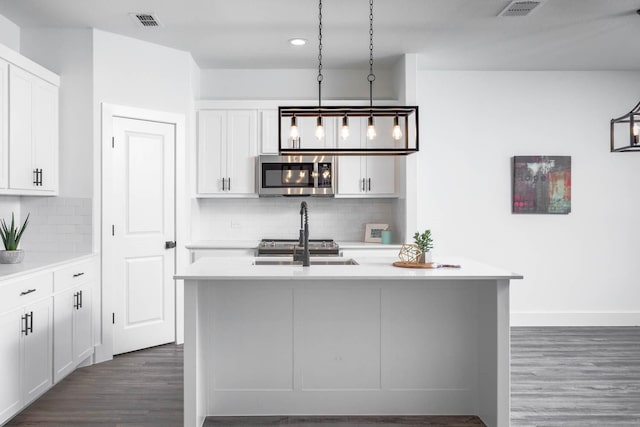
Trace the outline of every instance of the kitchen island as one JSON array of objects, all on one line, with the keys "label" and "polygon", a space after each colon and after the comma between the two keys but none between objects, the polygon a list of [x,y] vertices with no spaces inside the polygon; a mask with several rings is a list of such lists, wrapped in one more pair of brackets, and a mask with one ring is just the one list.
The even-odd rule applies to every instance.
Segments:
[{"label": "kitchen island", "polygon": [[462,268],[404,269],[391,266],[395,259],[386,257],[357,258],[358,265],[253,265],[253,257],[200,258],[175,277],[185,281],[184,426],[200,426],[209,415],[436,415],[478,415],[489,427],[509,425],[509,281],[523,276],[465,259],[446,259],[447,263],[460,263]]}]

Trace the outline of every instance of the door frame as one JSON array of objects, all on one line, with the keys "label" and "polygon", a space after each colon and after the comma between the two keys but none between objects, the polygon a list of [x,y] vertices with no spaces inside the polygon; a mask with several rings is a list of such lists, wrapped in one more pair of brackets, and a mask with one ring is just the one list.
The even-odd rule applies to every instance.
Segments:
[{"label": "door frame", "polygon": [[[104,271],[103,266],[105,262],[102,242],[112,231],[103,214],[103,209],[106,205],[105,183],[102,178],[111,171],[111,165],[105,163],[107,150],[111,150],[114,118],[124,118],[165,123],[175,125],[175,164],[174,193],[175,237],[177,244],[175,252],[175,266],[176,270],[184,266],[188,261],[188,252],[183,241],[189,234],[188,207],[188,180],[186,172],[186,122],[185,115],[181,114],[113,104],[101,103],[101,130],[100,147],[94,151],[94,163],[101,166],[94,171],[94,196],[93,200],[94,236],[94,252],[100,253],[100,287],[94,294],[98,303],[94,312],[94,332],[96,348],[93,362],[98,363],[113,359],[113,330],[112,316],[115,306],[115,296],[113,290],[103,285],[104,281]],[[184,341],[184,317],[183,308],[184,290],[182,281],[175,281],[175,335],[177,344]]]}]

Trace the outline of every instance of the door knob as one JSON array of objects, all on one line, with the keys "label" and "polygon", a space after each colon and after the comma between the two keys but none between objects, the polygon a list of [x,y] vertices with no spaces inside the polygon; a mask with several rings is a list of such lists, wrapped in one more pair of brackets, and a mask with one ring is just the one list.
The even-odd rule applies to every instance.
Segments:
[{"label": "door knob", "polygon": [[165,249],[171,249],[176,247],[176,242],[174,241],[166,241],[165,244]]}]

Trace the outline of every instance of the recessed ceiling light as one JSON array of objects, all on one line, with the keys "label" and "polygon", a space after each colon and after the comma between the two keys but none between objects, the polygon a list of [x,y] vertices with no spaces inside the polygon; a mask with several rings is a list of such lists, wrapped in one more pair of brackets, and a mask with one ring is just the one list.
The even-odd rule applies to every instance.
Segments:
[{"label": "recessed ceiling light", "polygon": [[290,39],[289,42],[291,45],[298,46],[302,46],[306,44],[307,42],[307,40],[302,38],[292,38],[294,39]]}]

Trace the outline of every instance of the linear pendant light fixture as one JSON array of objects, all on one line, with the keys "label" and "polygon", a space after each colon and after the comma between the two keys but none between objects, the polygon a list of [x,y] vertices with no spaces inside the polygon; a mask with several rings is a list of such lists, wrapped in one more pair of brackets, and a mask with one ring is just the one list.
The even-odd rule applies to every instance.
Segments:
[{"label": "linear pendant light fixture", "polygon": [[[321,101],[323,76],[322,71],[322,0],[318,0],[319,22],[318,31],[318,106],[279,106],[279,151],[281,155],[406,155],[419,151],[418,124],[418,106],[373,106],[373,84],[376,78],[373,69],[373,0],[369,0],[369,72],[367,79],[369,86],[369,106],[323,106]],[[329,122],[335,125],[325,127]],[[316,132],[311,132],[314,126]]]},{"label": "linear pendant light fixture", "polygon": [[[640,103],[638,103],[630,112],[620,117],[611,120],[610,127],[610,146],[611,152],[627,152],[640,151],[639,137],[640,131]],[[617,144],[615,140],[623,142],[621,144]]]}]

